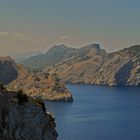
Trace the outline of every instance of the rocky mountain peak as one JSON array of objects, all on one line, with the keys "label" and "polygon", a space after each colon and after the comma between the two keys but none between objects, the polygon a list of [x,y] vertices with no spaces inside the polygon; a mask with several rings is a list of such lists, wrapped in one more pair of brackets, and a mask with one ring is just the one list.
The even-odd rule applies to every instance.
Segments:
[{"label": "rocky mountain peak", "polygon": [[[91,50],[91,48],[95,46],[94,45],[85,46],[84,49],[82,48],[78,56],[71,59],[65,61],[65,62],[57,64],[56,63],[55,67],[50,68],[51,72],[57,73],[63,81],[73,83],[82,83],[102,85],[110,85],[110,86],[118,85],[129,86],[127,85],[134,86],[139,86],[140,84],[140,45],[131,46],[131,47],[123,49],[119,51],[111,53],[106,53],[106,51],[101,49],[97,51],[96,49]],[[96,46],[95,48],[99,49],[99,45],[95,45]]]},{"label": "rocky mountain peak", "polygon": [[14,62],[14,61],[11,57],[7,56],[0,56],[0,61],[9,61]]},{"label": "rocky mountain peak", "polygon": [[131,46],[127,48],[126,48],[122,50],[128,52],[133,53],[140,53],[140,45],[134,45],[132,46]]},{"label": "rocky mountain peak", "polygon": [[81,48],[82,49],[93,49],[100,50],[100,44],[96,43],[92,43],[92,44],[87,45]]},{"label": "rocky mountain peak", "polygon": [[56,45],[51,48],[66,48],[68,47],[64,44],[59,44],[61,45]]},{"label": "rocky mountain peak", "polygon": [[50,48],[46,53],[47,54],[58,51],[60,51],[58,52],[63,51],[69,49],[66,45],[62,44],[58,45],[56,45]]}]

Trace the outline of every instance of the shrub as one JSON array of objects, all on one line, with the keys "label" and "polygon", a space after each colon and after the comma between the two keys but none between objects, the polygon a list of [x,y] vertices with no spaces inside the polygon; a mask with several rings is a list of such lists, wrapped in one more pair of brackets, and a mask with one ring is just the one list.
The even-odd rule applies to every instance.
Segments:
[{"label": "shrub", "polygon": [[0,89],[2,90],[6,90],[6,89],[3,84],[4,83],[0,82]]},{"label": "shrub", "polygon": [[20,90],[17,92],[18,104],[20,104],[21,105],[25,103],[26,102],[28,102],[28,96],[25,94],[24,94],[22,90]]},{"label": "shrub", "polygon": [[40,104],[41,106],[42,102],[42,98],[39,96],[35,97],[34,97],[32,101],[37,104]]},{"label": "shrub", "polygon": [[48,78],[50,74],[48,73],[44,73],[46,79],[48,79]]},{"label": "shrub", "polygon": [[45,104],[44,103],[41,96],[38,96],[33,99],[32,100],[33,103],[41,105],[44,112],[46,112]]}]

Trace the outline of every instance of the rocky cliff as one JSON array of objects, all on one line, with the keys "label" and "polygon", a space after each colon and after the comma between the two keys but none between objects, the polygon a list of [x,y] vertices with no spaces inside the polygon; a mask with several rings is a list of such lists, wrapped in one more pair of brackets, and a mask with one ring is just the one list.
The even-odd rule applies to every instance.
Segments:
[{"label": "rocky cliff", "polygon": [[115,86],[119,85],[132,86],[139,86],[140,84],[140,47],[139,45],[135,45],[116,52],[111,53],[107,53],[103,50],[99,48],[93,48],[82,52],[84,52],[84,53],[80,55],[76,55],[62,62],[58,63],[50,68],[48,72],[52,73],[56,73],[60,76],[63,81],[71,83],[82,83],[89,84],[106,85]]},{"label": "rocky cliff", "polygon": [[15,79],[17,78],[18,74],[14,67],[15,67],[15,62],[9,57],[0,57],[0,79],[4,84],[8,84],[9,83]]},{"label": "rocky cliff", "polygon": [[73,101],[72,96],[72,95],[65,86],[64,83],[61,82],[57,76],[58,75],[50,75],[46,73],[30,73],[23,65],[19,64],[18,65],[15,61],[8,57],[1,57],[0,60],[0,80],[2,83],[7,85],[7,89],[15,91],[21,90],[28,95],[33,97],[34,98],[40,98],[45,100],[58,101],[69,101],[69,102]]},{"label": "rocky cliff", "polygon": [[56,140],[57,138],[57,133],[55,130],[55,124],[54,119],[50,114],[46,113],[45,112],[42,108],[42,106],[38,105],[28,101],[22,102],[17,98],[17,93],[0,90],[0,139],[3,140]]}]

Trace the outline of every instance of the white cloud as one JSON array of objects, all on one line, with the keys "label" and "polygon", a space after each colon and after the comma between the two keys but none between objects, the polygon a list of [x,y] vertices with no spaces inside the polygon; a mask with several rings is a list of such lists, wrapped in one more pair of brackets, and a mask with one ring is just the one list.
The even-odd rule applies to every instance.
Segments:
[{"label": "white cloud", "polygon": [[38,50],[45,47],[46,45],[47,47],[48,40],[46,36],[41,36],[36,34],[35,36],[35,34],[31,34],[16,32],[0,31],[0,52],[14,52],[25,51]]},{"label": "white cloud", "polygon": [[9,33],[10,32],[4,31],[0,31],[0,36],[8,35]]},{"label": "white cloud", "polygon": [[31,34],[27,34],[16,32],[1,31],[0,32],[0,38],[5,39],[7,39],[8,42],[8,38],[10,40],[14,40],[16,44],[16,40],[17,42],[22,41],[23,41],[23,40],[28,42],[35,43],[43,43],[43,44],[48,42],[46,41],[48,41],[46,37],[42,37],[35,35]]},{"label": "white cloud", "polygon": [[16,37],[20,37],[25,38],[27,35],[21,33],[17,33],[15,32],[10,34]]},{"label": "white cloud", "polygon": [[64,35],[66,36],[61,36],[60,39],[63,40],[70,38],[71,37]]}]

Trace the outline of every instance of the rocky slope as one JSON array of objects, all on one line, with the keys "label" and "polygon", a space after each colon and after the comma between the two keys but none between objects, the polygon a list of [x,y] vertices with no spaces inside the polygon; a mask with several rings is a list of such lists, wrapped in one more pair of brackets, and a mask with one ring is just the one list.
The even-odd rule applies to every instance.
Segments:
[{"label": "rocky slope", "polygon": [[34,98],[40,98],[45,100],[58,101],[67,101],[71,102],[73,99],[72,100],[72,95],[67,89],[63,83],[59,81],[59,78],[55,75],[49,75],[46,73],[37,73],[33,74],[28,72],[28,71],[23,65],[15,63],[15,61],[8,57],[1,57],[0,60],[0,81],[4,84],[6,84],[8,89],[11,90],[16,91],[21,90],[28,95],[32,96]]},{"label": "rocky slope", "polygon": [[139,86],[140,84],[140,46],[136,45],[113,53],[106,53],[106,51],[99,48],[100,47],[89,49],[89,50],[74,56],[65,61],[58,63],[50,68],[45,70],[51,73],[55,73],[59,75],[63,81],[71,83],[84,83],[88,84],[107,85],[114,86],[118,85],[135,86]]},{"label": "rocky slope", "polygon": [[34,70],[36,71],[44,69],[46,67],[52,66],[53,65],[61,61],[71,57],[77,53],[76,49],[72,48],[69,48],[62,44],[63,45],[57,45],[51,48],[44,54],[39,54],[28,58],[21,61],[19,62],[25,65],[24,66],[28,67],[30,70]]},{"label": "rocky slope", "polygon": [[57,133],[55,130],[55,124],[54,119],[49,113],[45,113],[41,106],[28,101],[20,103],[19,100],[16,95],[18,94],[14,92],[12,92],[4,91],[0,89],[0,139],[3,140],[56,140],[57,138]]},{"label": "rocky slope", "polygon": [[63,45],[57,45],[51,48],[44,54],[34,55],[36,56],[30,57],[20,62],[21,63],[25,66],[29,68],[30,70],[34,71],[41,70],[41,71],[45,68],[47,68],[56,64],[57,63],[61,62],[62,61],[70,58],[76,55],[80,56],[81,55],[86,55],[84,54],[93,48],[99,49],[97,48],[99,48],[99,44],[91,44],[87,46],[85,46],[79,49],[71,48],[68,47],[62,44]]}]

